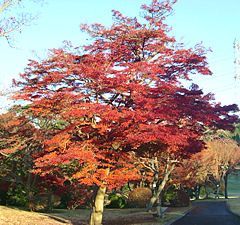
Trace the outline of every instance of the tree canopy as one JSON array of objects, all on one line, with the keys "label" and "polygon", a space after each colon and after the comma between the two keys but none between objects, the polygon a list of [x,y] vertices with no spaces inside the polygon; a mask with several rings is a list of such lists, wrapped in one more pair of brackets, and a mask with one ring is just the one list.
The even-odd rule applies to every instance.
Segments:
[{"label": "tree canopy", "polygon": [[[164,23],[164,19],[172,10],[172,6],[175,1],[161,1],[153,0],[150,6],[142,5],[144,23],[136,18],[124,17],[120,12],[113,10],[113,24],[109,29],[100,24],[87,25],[81,23],[81,30],[88,33],[93,39],[92,44],[80,47],[75,47],[68,43],[62,48],[50,50],[48,59],[39,62],[31,60],[24,73],[20,75],[21,79],[13,82],[21,89],[15,99],[25,100],[29,102],[27,112],[37,118],[45,118],[64,121],[63,125],[56,130],[48,129],[40,129],[46,137],[44,152],[37,160],[35,171],[43,173],[65,173],[66,164],[72,166],[72,176],[87,185],[93,185],[97,186],[96,196],[104,193],[107,187],[113,187],[123,184],[129,180],[138,178],[138,174],[131,162],[130,151],[154,152],[159,154],[166,153],[170,159],[178,159],[199,151],[203,148],[203,141],[199,140],[207,127],[213,129],[223,128],[232,129],[233,123],[237,121],[237,117],[229,113],[237,110],[236,105],[224,106],[214,103],[212,94],[204,94],[195,83],[189,88],[184,86],[183,81],[190,80],[190,74],[211,75],[206,59],[206,50],[200,43],[192,48],[186,48],[183,43],[178,43],[175,38],[169,35],[170,28]],[[103,208],[95,205],[94,214],[101,212]],[[101,219],[96,219],[93,214],[95,224],[101,224]],[[95,202],[100,199],[96,197]]]}]

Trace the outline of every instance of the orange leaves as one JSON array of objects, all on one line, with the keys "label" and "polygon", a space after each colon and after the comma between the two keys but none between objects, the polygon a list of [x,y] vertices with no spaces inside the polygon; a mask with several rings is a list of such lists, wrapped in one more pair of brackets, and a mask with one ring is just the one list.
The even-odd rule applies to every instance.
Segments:
[{"label": "orange leaves", "polygon": [[136,169],[137,168],[128,169],[130,168],[122,168],[120,169],[119,169],[111,171],[106,180],[107,184],[108,184],[108,188],[112,188],[115,187],[120,186],[125,183],[126,183],[130,180],[136,180],[141,178],[141,177],[138,173]]},{"label": "orange leaves", "polygon": [[62,133],[55,135],[52,139],[48,140],[45,141],[45,142],[48,146],[47,151],[51,151],[55,149],[56,148],[57,148],[61,151],[62,151],[66,150],[67,146],[68,141],[69,143],[70,135],[68,134],[60,134]]},{"label": "orange leaves", "polygon": [[216,139],[211,139],[206,142],[206,148],[200,152],[194,155],[189,159],[183,161],[182,166],[178,169],[177,173],[173,174],[174,179],[177,179],[187,183],[203,183],[207,184],[209,182],[216,182],[218,183],[222,181],[226,173],[230,173],[237,166],[240,161],[240,149],[236,142],[232,140],[224,138],[215,138]]},{"label": "orange leaves", "polygon": [[207,147],[202,153],[202,160],[205,165],[208,166],[211,171],[209,172],[213,172],[216,177],[223,177],[226,172],[233,169],[233,168],[237,166],[240,161],[240,149],[236,141],[231,140],[223,138],[219,139],[211,140],[207,141]]},{"label": "orange leaves", "polygon": [[109,131],[110,130],[109,126],[106,125],[101,123],[99,123],[95,125],[95,128],[99,129],[99,131],[102,135],[103,134]]}]

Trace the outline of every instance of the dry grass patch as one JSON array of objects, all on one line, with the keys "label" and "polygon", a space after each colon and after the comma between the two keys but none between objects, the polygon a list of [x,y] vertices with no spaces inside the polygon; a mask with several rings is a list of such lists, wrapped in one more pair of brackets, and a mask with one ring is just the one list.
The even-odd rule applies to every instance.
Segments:
[{"label": "dry grass patch", "polygon": [[54,225],[67,224],[71,224],[70,222],[65,220],[61,218],[50,218],[47,214],[31,212],[13,207],[10,207],[0,206],[0,224],[3,225],[29,225],[43,225],[41,224]]}]

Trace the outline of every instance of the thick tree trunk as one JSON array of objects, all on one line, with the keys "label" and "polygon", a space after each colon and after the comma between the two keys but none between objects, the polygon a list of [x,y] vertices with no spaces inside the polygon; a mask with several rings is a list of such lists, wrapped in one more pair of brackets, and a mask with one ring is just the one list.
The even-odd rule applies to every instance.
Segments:
[{"label": "thick tree trunk", "polygon": [[95,198],[94,205],[93,204],[90,220],[90,225],[101,225],[102,221],[103,212],[104,208],[104,198],[106,190],[106,187],[98,187],[97,193]]},{"label": "thick tree trunk", "polygon": [[151,211],[153,207],[154,204],[158,198],[165,186],[167,181],[168,181],[170,173],[172,172],[175,166],[174,163],[169,170],[169,166],[171,165],[167,165],[165,169],[165,172],[164,177],[161,183],[159,184],[161,185],[158,185],[153,193],[153,194],[149,202],[147,207],[147,211]]},{"label": "thick tree trunk", "polygon": [[28,202],[34,194],[34,192],[36,188],[36,184],[39,177],[39,175],[35,175],[33,179],[33,174],[29,173],[28,176],[27,183],[25,187],[27,194],[27,196]]},{"label": "thick tree trunk", "polygon": [[[104,187],[98,186],[97,189],[93,203],[92,209],[90,217],[90,225],[101,225],[102,223],[102,219],[104,207],[104,199],[106,191],[106,186]],[[109,174],[110,170],[110,168],[107,168],[106,171],[106,177]],[[104,182],[103,183],[104,185]]]},{"label": "thick tree trunk", "polygon": [[225,187],[225,199],[228,199],[228,175],[230,174],[226,173],[224,177]]}]

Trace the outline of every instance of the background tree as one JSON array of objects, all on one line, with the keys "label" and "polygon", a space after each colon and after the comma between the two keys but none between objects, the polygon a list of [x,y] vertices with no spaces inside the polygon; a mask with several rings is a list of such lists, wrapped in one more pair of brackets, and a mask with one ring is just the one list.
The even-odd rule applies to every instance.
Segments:
[{"label": "background tree", "polygon": [[31,171],[34,167],[34,159],[36,159],[36,154],[41,152],[42,148],[41,141],[41,136],[36,128],[30,123],[26,117],[22,116],[18,116],[13,112],[9,112],[4,114],[0,115],[0,160],[1,158],[0,165],[1,172],[0,175],[0,179],[11,184],[15,188],[20,185],[22,187],[22,191],[26,193],[27,199],[29,200],[36,190],[36,187],[38,176],[35,176]]},{"label": "background tree", "polygon": [[219,191],[222,187],[222,183],[224,180],[225,184],[225,198],[228,198],[227,191],[227,180],[229,175],[235,168],[240,162],[240,150],[238,146],[236,141],[220,138],[222,139],[213,139],[208,141],[207,144],[207,149],[203,150],[202,158],[201,162],[203,163],[203,167],[207,168],[209,180],[212,176],[218,186],[216,196],[217,198],[218,196]]},{"label": "background tree", "polygon": [[235,124],[235,128],[234,132],[232,136],[232,139],[236,141],[238,144],[239,146],[240,142],[240,124],[238,123],[239,124]]},{"label": "background tree", "polygon": [[[109,29],[99,24],[87,25],[82,23],[81,30],[87,32],[94,40],[92,44],[83,47],[82,53],[76,52],[76,48],[64,48],[50,50],[49,59],[39,62],[31,61],[21,76],[21,80],[14,83],[21,88],[16,98],[30,101],[27,112],[37,118],[46,116],[52,119],[56,118],[65,122],[63,126],[56,130],[41,130],[42,134],[48,131],[49,137],[45,144],[44,153],[37,161],[36,173],[63,173],[66,165],[72,167],[72,177],[81,183],[95,187],[91,224],[102,224],[103,200],[106,189],[125,183],[129,180],[138,178],[137,173],[134,168],[130,152],[140,150],[144,152],[152,152],[152,157],[166,156],[166,176],[174,169],[176,160],[186,157],[201,149],[203,143],[198,138],[203,135],[206,127],[214,128],[231,128],[237,117],[228,113],[237,109],[235,105],[223,107],[212,103],[213,98],[211,94],[204,95],[197,85],[193,85],[189,88],[183,86],[181,80],[190,80],[189,75],[196,73],[204,75],[210,75],[205,56],[206,50],[200,45],[188,49],[168,35],[169,28],[164,23],[164,19],[172,10],[173,1],[161,2],[153,0],[149,7],[145,5],[142,6],[145,23],[141,24],[136,18],[123,17],[120,12],[113,11],[114,23]],[[166,182],[167,177],[163,181],[159,180],[159,184],[155,197],[159,195]]]}]

